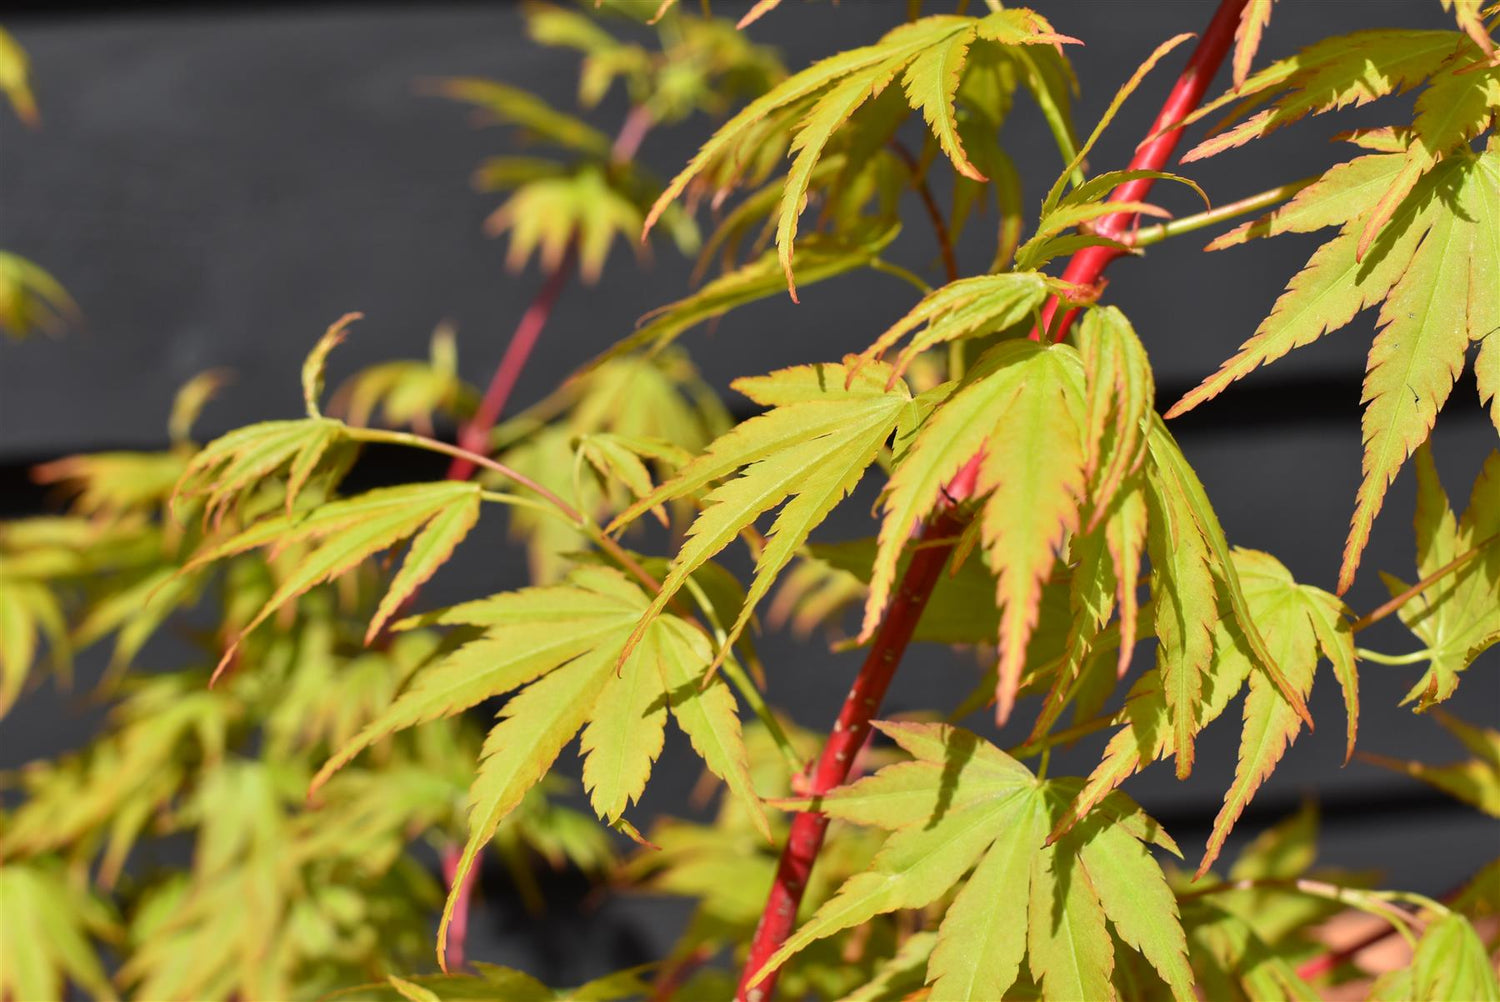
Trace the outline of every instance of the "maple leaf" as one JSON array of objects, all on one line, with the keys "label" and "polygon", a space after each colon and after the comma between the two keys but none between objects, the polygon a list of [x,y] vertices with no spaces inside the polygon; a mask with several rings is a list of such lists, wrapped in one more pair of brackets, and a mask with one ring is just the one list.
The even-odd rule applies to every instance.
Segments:
[{"label": "maple leaf", "polygon": [[1426,927],[1408,966],[1382,975],[1372,987],[1370,999],[1384,1002],[1405,999],[1427,1002],[1462,998],[1485,1002],[1500,1000],[1500,986],[1486,946],[1468,918],[1454,912],[1446,912],[1439,915]]},{"label": "maple leaf", "polygon": [[49,999],[66,997],[69,981],[97,998],[111,1001],[119,997],[100,963],[93,938],[114,938],[117,922],[110,908],[85,885],[71,878],[59,859],[7,860],[0,868],[0,953],[7,961],[0,969],[0,991],[8,997],[20,999]]},{"label": "maple leaf", "polygon": [[1000,10],[981,18],[944,15],[929,16],[891,30],[876,44],[849,50],[819,62],[785,80],[741,110],[710,138],[688,164],[668,185],[645,220],[647,230],[697,176],[714,173],[720,187],[731,187],[738,178],[737,164],[771,132],[793,129],[789,151],[794,155],[780,198],[777,228],[778,257],[793,299],[798,298],[791,264],[800,216],[805,206],[811,176],[831,138],[862,106],[875,101],[899,76],[908,105],[921,111],[956,169],[967,176],[983,179],[964,152],[955,121],[954,96],[959,88],[964,66],[972,47],[1016,47],[1077,41],[1055,33],[1046,19],[1027,9]]},{"label": "maple leaf", "polygon": [[458,376],[454,329],[445,323],[434,330],[430,343],[429,359],[425,362],[411,360],[393,361],[367,367],[346,380],[334,394],[329,410],[343,414],[350,425],[367,426],[379,409],[387,426],[410,425],[430,436],[435,418],[439,412],[455,418],[471,414],[478,401],[478,393]]},{"label": "maple leaf", "polygon": [[870,637],[887,604],[896,566],[914,524],[936,506],[945,485],[970,458],[984,449],[976,495],[988,495],[981,513],[982,539],[997,580],[997,603],[1001,608],[999,641],[1001,658],[997,697],[999,718],[1004,720],[1013,704],[1028,640],[1035,625],[1042,585],[1050,574],[1066,534],[1077,529],[1084,486],[1083,378],[1076,350],[1067,345],[1044,347],[1024,339],[1001,342],[924,423],[900,456],[886,492],[878,555],[873,569],[861,637]]},{"label": "maple leaf", "polygon": [[[1464,363],[1465,351],[1500,327],[1500,296],[1491,280],[1500,268],[1500,148],[1480,155],[1445,158],[1419,181],[1361,263],[1357,251],[1364,220],[1392,178],[1404,171],[1405,154],[1373,154],[1334,168],[1282,209],[1243,233],[1248,236],[1342,225],[1339,234],[1318,249],[1241,351],[1167,412],[1169,418],[1191,409],[1259,366],[1350,322],[1359,311],[1380,301],[1379,330],[1371,348],[1363,390],[1364,474],[1339,576],[1340,593],[1350,586],[1387,488],[1409,455],[1425,440]],[[1494,375],[1485,370],[1490,358],[1482,347],[1479,363],[1482,392],[1493,395]]]},{"label": "maple leaf", "polygon": [[1245,85],[1254,57],[1262,39],[1266,27],[1270,21],[1275,0],[1249,0],[1242,9],[1235,33],[1235,44],[1232,62],[1233,81],[1237,89]]},{"label": "maple leaf", "polygon": [[919,355],[931,348],[947,342],[1002,332],[1032,317],[1050,292],[1057,291],[1057,282],[1037,272],[1012,272],[957,280],[928,293],[915,307],[878,337],[859,357],[859,365],[880,359],[907,335],[913,335],[893,364],[890,379],[899,378]]},{"label": "maple leaf", "polygon": [[1401,93],[1421,84],[1470,43],[1458,32],[1442,30],[1373,29],[1321,40],[1290,57],[1274,62],[1213,101],[1207,102],[1180,122],[1169,125],[1173,129],[1197,122],[1227,105],[1236,104],[1232,117],[1236,119],[1270,100],[1271,107],[1244,118],[1242,122],[1208,138],[1182,156],[1182,162],[1192,162],[1244,144],[1308,116],[1349,107],[1359,107],[1383,97]]},{"label": "maple leaf", "polygon": [[54,334],[69,323],[76,323],[81,315],[79,308],[59,282],[48,272],[26,259],[0,250],[0,329],[15,337],[22,337],[36,330]]},{"label": "maple leaf", "polygon": [[1431,765],[1417,761],[1407,761],[1369,753],[1361,754],[1364,760],[1422,781],[1474,806],[1493,817],[1500,817],[1500,731],[1471,725],[1441,711],[1434,711],[1435,718],[1476,757],[1465,761],[1443,765]]},{"label": "maple leaf", "polygon": [[935,998],[1000,999],[1016,980],[1024,957],[1046,999],[1116,998],[1111,976],[1115,950],[1106,919],[1121,943],[1145,956],[1179,1000],[1195,997],[1176,902],[1146,844],[1155,843],[1175,852],[1173,842],[1129,799],[1115,793],[1078,830],[1051,844],[1047,840],[1048,823],[1078,787],[1073,779],[1041,781],[1017,761],[971,733],[945,725],[879,722],[875,725],[914,757],[815,799],[782,802],[788,808],[819,810],[830,817],[892,831],[868,871],[853,876],[765,962],[757,976],[774,969],[809,943],[888,911],[925,907],[956,886],[960,887],[939,928],[925,975]]},{"label": "maple leaf", "polygon": [[[1141,677],[1132,688],[1117,718],[1124,725],[1113,737],[1078,798],[1054,828],[1054,834],[1065,831],[1107,793],[1150,762],[1173,755],[1181,757],[1184,739],[1190,756],[1193,736],[1222,714],[1248,680],[1239,765],[1214,828],[1199,873],[1207,872],[1238,816],[1306,721],[1304,705],[1319,654],[1328,659],[1344,692],[1348,715],[1348,741],[1351,751],[1358,727],[1357,679],[1349,612],[1337,598],[1314,587],[1297,583],[1276,559],[1256,551],[1236,549],[1230,557],[1244,612],[1236,612],[1227,594],[1217,596],[1218,608],[1194,612],[1200,619],[1183,621],[1206,633],[1207,660],[1193,674],[1193,690],[1185,703],[1174,704],[1170,688],[1183,685],[1170,669]],[[1249,644],[1245,621],[1270,640],[1275,675]],[[1181,581],[1153,593],[1154,600],[1165,605],[1183,602]],[[1216,589],[1229,590],[1222,564],[1210,569],[1208,600],[1212,607]],[[1166,651],[1170,631],[1161,640],[1157,659],[1174,656]],[[1195,545],[1186,535],[1179,546]]]},{"label": "maple leaf", "polygon": [[781,506],[756,561],[755,574],[739,614],[721,646],[727,651],[749,622],[755,607],[819,523],[852,491],[890,437],[912,400],[904,383],[882,364],[855,369],[851,363],[792,367],[764,376],[737,380],[732,386],[771,411],[745,421],[718,439],[666,483],[622,513],[609,528],[613,530],[662,502],[690,496],[722,480],[703,497],[703,508],[673,560],[665,580],[636,632],[643,631],[694,573],[764,513]]},{"label": "maple leaf", "polygon": [[[582,567],[563,583],[494,596],[407,622],[483,627],[483,635],[417,671],[404,693],[327,762],[312,782],[314,792],[364,748],[397,731],[458,713],[488,698],[514,692],[487,739],[470,794],[469,837],[452,883],[456,888],[496,829],[551,766],[562,749],[581,729],[585,785],[597,814],[614,823],[641,793],[661,745],[668,711],[706,763],[748,805],[769,838],[748,774],[734,698],[721,679],[704,687],[703,677],[713,657],[712,646],[701,630],[672,614],[659,615],[637,630],[649,603],[645,594],[617,571]],[[450,895],[440,932],[439,957],[446,957],[445,940],[456,897]],[[631,638],[639,640],[628,655],[622,652]]]},{"label": "maple leaf", "polygon": [[[1429,668],[1403,699],[1403,705],[1417,700],[1419,713],[1451,697],[1459,682],[1458,675],[1482,652],[1500,641],[1500,625],[1495,622],[1494,611],[1500,604],[1500,452],[1491,452],[1474,483],[1464,516],[1455,517],[1436,471],[1429,446],[1425,445],[1416,452],[1417,504],[1414,521],[1417,544],[1417,572],[1423,580],[1466,554],[1478,551],[1469,561],[1406,602],[1399,610],[1401,620],[1425,645]],[[1406,585],[1391,576],[1383,576],[1393,596],[1406,592]]]},{"label": "maple leaf", "polygon": [[[1319,654],[1328,659],[1345,691],[1348,709],[1348,748],[1351,753],[1357,730],[1357,706],[1353,642],[1345,607],[1337,598],[1309,585],[1299,585],[1279,562],[1262,552],[1240,550],[1235,554],[1239,573],[1257,625],[1273,646],[1273,652],[1284,674],[1304,700],[1310,691]],[[1243,710],[1243,726],[1236,774],[1214,826],[1197,873],[1200,878],[1217,857],[1233,825],[1256,790],[1264,782],[1298,734],[1302,723],[1292,706],[1263,673],[1250,672]]]},{"label": "maple leaf", "polygon": [[411,541],[401,568],[393,578],[367,629],[367,642],[402,604],[448,557],[477,521],[483,491],[477,484],[443,481],[378,489],[357,496],[326,503],[312,509],[263,520],[220,542],[209,544],[184,566],[184,573],[237,554],[264,547],[278,549],[302,543],[313,544],[224,652],[215,675],[224,671],[247,634],[295,597],[356,567],[375,554],[407,540]]}]

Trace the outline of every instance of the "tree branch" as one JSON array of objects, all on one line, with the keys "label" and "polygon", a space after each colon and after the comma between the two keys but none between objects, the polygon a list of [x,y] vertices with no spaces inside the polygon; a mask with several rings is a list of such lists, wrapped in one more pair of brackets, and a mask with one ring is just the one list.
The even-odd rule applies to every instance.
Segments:
[{"label": "tree branch", "polygon": [[[892,677],[953,547],[952,542],[915,550],[811,777],[810,795],[825,793],[845,780],[855,755],[864,741]],[[756,982],[754,976],[791,933],[809,874],[826,833],[827,817],[809,810],[795,815],[766,906],[754,935],[736,997],[739,1002],[765,1002],[773,996],[778,972],[772,970]],[[1221,0],[1218,10],[1158,114],[1152,132],[1181,119],[1197,105],[1232,44],[1234,32],[1246,0]],[[958,534],[964,524],[958,506],[973,493],[981,455],[974,456],[947,487],[949,502],[938,510],[923,529],[921,539],[929,542]],[[1119,251],[1092,246],[1075,253],[1063,278],[1085,286],[1093,285]],[[1161,168],[1182,136],[1176,128],[1141,146],[1129,168]],[[1142,200],[1153,183],[1148,177],[1122,185],[1112,196],[1113,201]],[[1100,220],[1101,230],[1122,232],[1134,222],[1131,213],[1116,213]],[[1033,338],[1050,329],[1060,303],[1055,297],[1045,306],[1043,321]],[[1070,309],[1055,328],[1061,338],[1076,311]]]}]

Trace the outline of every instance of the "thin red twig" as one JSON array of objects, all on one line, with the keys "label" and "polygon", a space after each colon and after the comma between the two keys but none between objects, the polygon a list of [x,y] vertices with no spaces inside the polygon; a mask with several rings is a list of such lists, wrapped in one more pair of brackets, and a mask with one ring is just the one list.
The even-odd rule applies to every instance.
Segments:
[{"label": "thin red twig", "polygon": [[[813,773],[810,792],[816,796],[840,784],[867,735],[881,701],[954,545],[950,543],[915,550]],[[773,996],[778,972],[773,970],[753,986],[751,980],[791,933],[806,884],[826,832],[827,816],[811,811],[795,815],[767,903],[755,933],[736,998],[740,1002],[764,1002]],[[1234,31],[1247,0],[1223,0],[1158,114],[1151,132],[1183,118],[1197,105],[1232,44]],[[963,524],[956,506],[973,492],[980,455],[967,463],[946,490],[953,503],[938,510],[921,533],[924,542],[956,535]],[[1072,256],[1063,278],[1084,286],[1093,286],[1119,251],[1105,247],[1089,247]],[[1165,133],[1139,148],[1129,167],[1158,169],[1166,163],[1181,136],[1181,129]],[[1076,311],[1071,308],[1054,327],[1052,321],[1060,305],[1055,296],[1046,306],[1036,338],[1048,329],[1061,338]],[[1142,200],[1153,184],[1150,178],[1127,183],[1115,191],[1111,200]],[[1135,222],[1131,213],[1117,213],[1100,220],[1101,233],[1122,232]]]},{"label": "thin red twig", "polygon": [[931,222],[941,255],[947,280],[951,282],[959,280],[959,272],[951,234],[941,210],[925,177],[920,174],[920,165],[912,153],[900,141],[892,140],[888,144],[903,162],[912,176],[913,186],[918,193]]},{"label": "thin red twig", "polygon": [[[941,544],[916,550],[905,572],[806,787],[808,795],[818,796],[842,784],[871,730],[872,721],[925,606],[955,544],[954,539],[963,524],[955,505],[947,505],[924,527],[922,541],[943,540]],[[736,998],[744,1002],[762,1002],[773,994],[777,973],[773,971],[752,988],[750,980],[790,934],[809,874],[823,840],[828,821],[821,812],[809,811],[795,815],[766,907],[758,924]],[[971,461],[949,487],[949,493],[961,498],[971,494],[979,463]]]},{"label": "thin red twig", "polygon": [[[475,414],[460,430],[458,444],[469,451],[486,453],[488,435],[501,416],[519,378],[562,292],[576,269],[577,249],[575,240],[570,242],[564,257],[551,272],[520,320]],[[611,160],[617,164],[627,163],[633,159],[655,120],[645,106],[634,106],[628,114],[611,147]],[[457,457],[450,465],[447,475],[449,479],[467,479],[474,474],[474,465],[467,460]]]}]

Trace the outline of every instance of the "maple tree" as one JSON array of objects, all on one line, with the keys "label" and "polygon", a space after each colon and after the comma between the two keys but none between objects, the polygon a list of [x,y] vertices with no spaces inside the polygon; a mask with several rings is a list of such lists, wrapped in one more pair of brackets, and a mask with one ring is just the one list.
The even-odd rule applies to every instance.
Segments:
[{"label": "maple tree", "polygon": [[[1075,127],[1069,27],[1022,7],[926,12],[918,1],[884,35],[789,74],[747,28],[797,12],[760,0],[734,25],[688,3],[527,7],[531,38],[581,56],[579,102],[589,109],[618,85],[631,109],[614,137],[510,84],[468,77],[425,84],[551,152],[482,163],[475,184],[506,197],[488,221],[516,270],[535,260],[548,277],[483,391],[458,377],[454,332],[436,331],[429,358],[377,364],[326,394],[326,363],[359,323],[351,313],[314,342],[301,373],[306,416],[269,419],[200,444],[191,430],[223,376],[209,372],[184,385],[172,408],[165,451],[67,456],[35,471],[69,498],[67,512],[0,523],[0,713],[49,672],[66,683],[74,649],[113,643],[101,690],[111,717],[86,750],[23,769],[0,833],[0,998],[61,998],[70,984],[99,998],[738,999],[1309,999],[1327,990],[1384,1000],[1498,999],[1500,860],[1443,899],[1375,887],[1371,875],[1316,867],[1313,807],[1258,835],[1220,875],[1227,836],[1311,717],[1307,700],[1323,663],[1344,696],[1346,751],[1500,816],[1500,732],[1444,710],[1474,659],[1500,639],[1500,450],[1490,452],[1459,515],[1438,479],[1428,437],[1467,360],[1500,432],[1500,5],[1444,0],[1452,29],[1355,31],[1255,69],[1258,43],[1275,25],[1272,0],[1222,0],[1200,38],[1180,34],[1151,52],[1081,141]],[[1274,555],[1232,545],[1170,425],[1253,371],[1379,307],[1363,390],[1363,473],[1335,592],[1297,581]],[[1148,343],[1102,284],[1107,264],[1156,242],[1267,210],[1214,238],[1211,251],[1278,234],[1334,230],[1221,369],[1159,416]],[[679,944],[661,961],[563,990],[466,955],[474,874],[493,855],[532,903],[537,861],[696,903]],[[861,268],[914,286],[913,305],[841,354],[733,382],[759,410],[736,424],[677,342],[714,317]],[[513,389],[564,287],[657,235],[716,275],[651,315],[535,405],[507,414]],[[1358,153],[1319,174],[1177,219],[1146,199],[1159,181],[1205,193],[1169,163],[1186,129],[1230,109],[1181,159],[1181,172],[1297,121],[1414,90],[1412,121],[1345,134]],[[867,654],[826,739],[767,706],[755,639],[761,610],[805,633],[824,624]],[[1223,806],[1197,862],[1120,787],[1159,759],[1190,775],[1200,733],[1240,699],[1241,741]],[[1359,734],[1361,664],[1425,665],[1405,701],[1440,722],[1472,758],[1443,764],[1394,759]],[[421,611],[421,588],[497,507],[528,551],[531,585]],[[1417,482],[1415,582],[1386,576],[1392,600],[1360,616],[1344,602],[1388,487],[1409,459]],[[881,698],[914,640],[978,650],[975,696],[910,719],[880,719]],[[709,820],[660,819],[643,834],[632,821],[672,720],[723,795]],[[0,324],[17,336],[65,320],[75,309],[57,281],[21,259],[0,254]],[[1192,50],[1130,165],[1097,173],[1088,156],[1120,110],[1189,43]],[[1058,173],[1038,206],[1028,205],[1000,137],[1014,102],[1034,102],[1058,150]],[[1353,908],[1409,944],[1410,963],[1374,978],[1319,938],[1320,924]],[[367,446],[427,451],[451,462],[445,479],[347,491],[345,477]],[[672,180],[654,178],[634,155],[650,130],[701,114],[728,116]],[[940,243],[941,285],[893,259],[910,190]],[[819,525],[867,478],[884,483],[868,538],[814,542]],[[166,672],[136,670],[157,633],[186,623],[198,656]],[[36,120],[22,51],[0,33],[0,84],[22,120]],[[990,705],[999,724],[1036,709],[1028,738],[1010,749],[955,723]],[[1049,776],[1052,749],[1111,730],[1089,775]],[[954,234],[987,211],[996,219],[993,254],[965,275]],[[1422,647],[1396,656],[1356,646],[1360,630],[1396,615]],[[190,870],[140,867],[144,846],[169,838],[192,843]],[[582,791],[554,765],[577,737]],[[725,557],[743,547],[754,566],[742,581]],[[1226,59],[1232,85],[1207,98]]]}]

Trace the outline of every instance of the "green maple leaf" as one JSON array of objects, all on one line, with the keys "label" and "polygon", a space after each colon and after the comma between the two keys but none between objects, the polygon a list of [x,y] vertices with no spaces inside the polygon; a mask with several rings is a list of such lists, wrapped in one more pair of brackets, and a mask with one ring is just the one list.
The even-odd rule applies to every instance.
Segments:
[{"label": "green maple leaf", "polygon": [[[1244,617],[1230,609],[1214,612],[1197,627],[1207,631],[1208,661],[1195,671],[1196,690],[1185,714],[1173,706],[1168,689],[1174,684],[1173,673],[1160,671],[1137,680],[1117,718],[1125,725],[1111,738],[1100,763],[1088,779],[1080,795],[1054,828],[1054,834],[1065,831],[1111,790],[1152,761],[1179,754],[1184,730],[1188,741],[1223,712],[1242,687],[1247,689],[1237,774],[1214,826],[1199,873],[1206,872],[1245,805],[1275,766],[1306,718],[1297,712],[1295,700],[1305,701],[1319,654],[1329,660],[1346,698],[1350,750],[1356,735],[1358,709],[1354,651],[1348,611],[1337,598],[1311,586],[1298,584],[1277,560],[1261,552],[1240,549],[1231,554],[1244,605]],[[1271,642],[1271,653],[1289,693],[1264,669],[1261,657],[1253,652],[1241,624],[1247,620]],[[1217,586],[1224,576],[1217,566],[1209,579]],[[1217,602],[1228,607],[1228,597],[1220,596]]]},{"label": "green maple leaf", "polygon": [[1145,843],[1155,842],[1175,852],[1170,839],[1134,804],[1119,794],[1101,804],[1084,826],[1048,845],[1047,827],[1078,787],[1074,780],[1041,781],[1019,763],[969,732],[943,725],[882,723],[876,725],[915,757],[810,801],[786,801],[784,806],[819,810],[831,817],[892,831],[868,871],[853,876],[768,959],[756,976],[775,969],[809,943],[888,911],[925,907],[956,886],[960,887],[939,928],[925,975],[935,998],[976,999],[1002,998],[1016,980],[1024,957],[1046,999],[1113,998],[1114,946],[1105,920],[1122,943],[1144,955],[1180,1000],[1195,997],[1175,900]]},{"label": "green maple leaf", "polygon": [[664,502],[693,495],[719,481],[703,498],[703,506],[637,632],[663,611],[688,578],[765,513],[781,505],[757,559],[754,577],[740,612],[722,645],[726,652],[749,623],[754,608],[826,515],[854,489],[912,403],[908,390],[886,366],[824,365],[792,367],[766,376],[736,380],[733,387],[771,410],[736,426],[654,492],[636,503],[612,523],[611,530]]},{"label": "green maple leaf", "polygon": [[891,348],[910,334],[910,340],[893,363],[892,378],[901,376],[917,357],[930,348],[955,340],[979,337],[1006,330],[1033,317],[1049,293],[1060,291],[1059,283],[1037,272],[1011,272],[957,280],[929,293],[909,312],[884,332],[859,358],[861,364],[882,358]]},{"label": "green maple leaf", "polygon": [[[398,730],[456,714],[488,698],[513,692],[487,739],[470,794],[469,838],[458,866],[465,873],[501,823],[545,774],[565,746],[581,729],[585,784],[597,814],[613,823],[640,796],[662,743],[664,724],[669,711],[703,760],[749,807],[769,836],[748,775],[734,697],[718,678],[704,688],[704,675],[713,657],[712,646],[703,632],[674,615],[658,615],[641,631],[636,628],[649,604],[647,595],[617,572],[602,568],[579,568],[564,583],[503,594],[422,617],[414,621],[483,627],[484,634],[445,657],[418,670],[405,691],[324,765],[312,783],[314,791],[363,749]],[[455,899],[450,897],[440,932],[440,958]],[[627,656],[624,645],[638,634],[638,642]]]},{"label": "green maple leaf", "polygon": [[645,221],[647,230],[697,176],[712,175],[720,187],[732,187],[743,168],[738,165],[771,134],[790,132],[793,158],[780,199],[776,237],[780,262],[794,300],[796,292],[791,266],[799,219],[806,203],[810,180],[824,151],[836,133],[863,106],[874,101],[899,78],[908,105],[921,111],[957,170],[972,178],[983,178],[965,154],[956,124],[954,102],[970,50],[977,46],[1012,48],[1076,41],[1055,33],[1046,19],[1027,9],[1001,10],[982,18],[935,15],[895,28],[875,44],[846,51],[819,62],[784,81],[740,111],[715,133],[663,192]]},{"label": "green maple leaf", "polygon": [[401,567],[392,580],[367,629],[367,640],[373,637],[404,602],[438,569],[477,521],[482,491],[477,484],[449,481],[377,489],[351,498],[329,502],[313,509],[262,520],[226,540],[209,544],[184,567],[185,573],[234,555],[262,547],[281,548],[302,543],[312,544],[307,553],[292,567],[267,601],[241,629],[222,656],[216,675],[228,665],[245,636],[282,607],[313,587],[356,568],[377,553],[411,540]]},{"label": "green maple leaf", "polygon": [[7,961],[0,968],[0,992],[15,999],[50,999],[66,997],[69,982],[77,985],[98,999],[111,1000],[119,998],[99,961],[93,937],[110,936],[117,922],[106,904],[68,875],[59,860],[43,859],[29,861],[8,859],[0,868],[0,955]]},{"label": "green maple leaf", "polygon": [[[1254,369],[1349,323],[1362,310],[1380,302],[1379,329],[1370,351],[1363,393],[1364,474],[1339,575],[1340,594],[1350,586],[1386,490],[1408,456],[1426,439],[1473,343],[1481,344],[1476,364],[1482,400],[1493,401],[1500,386],[1500,353],[1488,335],[1500,328],[1500,295],[1492,278],[1500,269],[1500,148],[1474,155],[1469,140],[1491,126],[1500,106],[1500,68],[1488,67],[1474,42],[1457,32],[1385,32],[1332,41],[1253,76],[1243,90],[1260,97],[1285,88],[1276,106],[1198,148],[1192,155],[1205,155],[1265,133],[1309,112],[1365,102],[1427,80],[1412,128],[1355,140],[1383,151],[1335,166],[1285,206],[1211,244],[1222,247],[1256,236],[1340,226],[1339,234],[1318,249],[1241,351],[1167,412],[1170,418],[1208,399]],[[1500,403],[1493,407],[1500,428]]]},{"label": "green maple leaf", "polygon": [[1493,817],[1500,817],[1500,731],[1471,725],[1440,711],[1435,711],[1434,716],[1455,738],[1474,754],[1474,758],[1461,762],[1444,765],[1430,765],[1422,762],[1400,760],[1378,755],[1366,754],[1361,756],[1366,760],[1420,780],[1474,806]]},{"label": "green maple leaf", "polygon": [[[1474,484],[1467,508],[1461,518],[1455,517],[1436,472],[1429,447],[1424,446],[1416,452],[1418,499],[1415,517],[1418,577],[1425,579],[1459,557],[1478,550],[1472,559],[1405,603],[1398,612],[1402,621],[1425,645],[1429,668],[1403,699],[1403,703],[1418,701],[1419,712],[1449,698],[1457,688],[1459,674],[1482,652],[1500,641],[1500,627],[1493,612],[1500,604],[1500,452],[1491,452]],[[1385,581],[1393,596],[1406,591],[1404,583],[1386,575]]]},{"label": "green maple leaf", "polygon": [[1427,926],[1408,967],[1388,973],[1377,980],[1369,997],[1376,1002],[1394,1002],[1401,1000],[1428,1002],[1459,998],[1485,1002],[1500,1000],[1500,986],[1486,946],[1469,920],[1458,913],[1449,912],[1439,916]]},{"label": "green maple leaf", "polygon": [[1044,348],[1028,340],[1009,340],[998,345],[954,393],[925,420],[907,448],[903,449],[886,493],[879,546],[866,603],[862,638],[872,634],[888,601],[898,560],[914,524],[937,506],[946,483],[977,453],[985,453],[976,492],[989,495],[980,516],[984,543],[997,583],[997,604],[1002,608],[999,637],[1001,661],[997,695],[1001,720],[1008,714],[1018,687],[1027,643],[1037,620],[1042,584],[1049,576],[1066,533],[1077,530],[1084,485],[1083,378],[1076,350],[1066,345]]}]

